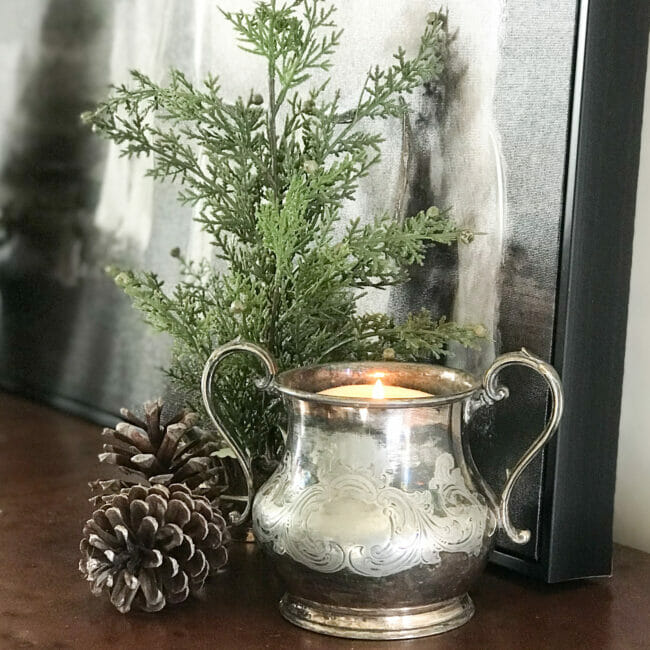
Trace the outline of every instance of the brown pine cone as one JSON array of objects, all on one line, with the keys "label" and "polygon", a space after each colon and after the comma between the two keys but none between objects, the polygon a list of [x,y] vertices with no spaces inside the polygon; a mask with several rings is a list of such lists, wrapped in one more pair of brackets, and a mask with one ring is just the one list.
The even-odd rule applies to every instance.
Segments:
[{"label": "brown pine cone", "polygon": [[136,485],[121,491],[96,510],[84,526],[79,569],[91,584],[91,592],[98,596],[105,592],[109,595],[111,603],[122,613],[128,612],[132,607],[150,612],[158,611],[168,603],[172,604],[184,601],[190,593],[195,594],[203,587],[206,577],[224,566],[228,558],[226,546],[230,540],[226,524],[219,510],[204,497],[195,495],[185,485],[173,484],[169,486],[158,485],[147,487]]},{"label": "brown pine cone", "polygon": [[135,484],[146,485],[184,483],[195,493],[204,495],[211,501],[216,501],[226,488],[226,477],[221,459],[215,454],[221,447],[202,430],[196,426],[197,414],[182,410],[165,422],[162,421],[163,404],[161,399],[144,404],[145,417],[141,419],[127,409],[120,410],[124,420],[113,429],[105,428],[102,434],[106,441],[103,447],[104,453],[99,454],[100,462],[114,465],[122,476],[118,479],[99,480],[90,484],[94,495],[91,501],[96,508],[122,489]]}]

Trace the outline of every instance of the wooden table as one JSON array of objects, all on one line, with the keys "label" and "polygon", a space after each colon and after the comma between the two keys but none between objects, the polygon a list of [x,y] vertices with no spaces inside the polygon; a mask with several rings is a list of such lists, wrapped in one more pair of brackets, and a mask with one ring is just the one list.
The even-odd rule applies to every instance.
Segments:
[{"label": "wooden table", "polygon": [[90,513],[87,482],[100,475],[96,458],[100,445],[99,427],[16,397],[0,393],[0,648],[169,649],[233,648],[243,650],[262,648],[379,648],[383,650],[406,649],[490,648],[617,649],[650,648],[650,555],[622,547],[616,549],[613,579],[588,580],[556,586],[542,585],[495,567],[490,567],[471,592],[478,611],[468,625],[443,635],[407,642],[357,642],[331,638],[301,630],[284,621],[276,609],[282,590],[264,559],[252,545],[234,545],[228,570],[210,581],[204,600],[192,600],[156,614],[120,614],[106,601],[93,597],[78,571],[78,547],[82,525]]}]

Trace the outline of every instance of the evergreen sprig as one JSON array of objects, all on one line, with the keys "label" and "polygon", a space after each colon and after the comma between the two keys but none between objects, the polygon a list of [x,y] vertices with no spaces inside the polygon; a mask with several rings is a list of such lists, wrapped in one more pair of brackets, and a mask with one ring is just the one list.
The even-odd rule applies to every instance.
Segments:
[{"label": "evergreen sprig", "polygon": [[[252,90],[248,97],[229,102],[221,94],[217,78],[209,77],[197,87],[179,70],[171,70],[166,86],[159,85],[140,72],[133,71],[130,85],[115,86],[112,96],[83,118],[103,136],[119,144],[123,155],[150,157],[150,177],[178,182],[180,201],[198,206],[198,219],[212,240],[215,257],[228,261],[229,271],[219,274],[210,261],[188,262],[177,248],[171,253],[180,263],[181,279],[170,293],[155,273],[111,269],[111,273],[152,327],[173,337],[172,362],[167,374],[183,392],[192,408],[200,408],[199,380],[203,365],[214,347],[237,337],[260,343],[271,351],[282,369],[325,361],[384,358],[432,360],[444,355],[451,340],[474,348],[487,333],[481,325],[459,325],[423,311],[399,323],[386,314],[358,314],[357,304],[367,288],[382,289],[408,280],[408,266],[422,263],[428,246],[471,242],[473,233],[456,228],[448,212],[432,207],[401,222],[386,213],[367,224],[355,219],[337,236],[341,205],[354,197],[359,181],[380,158],[381,136],[361,126],[372,119],[403,116],[408,107],[403,97],[427,81],[435,83],[443,73],[449,40],[446,14],[430,13],[416,54],[409,58],[401,48],[388,68],[373,67],[368,73],[353,110],[342,110],[340,91],[330,89],[330,81],[309,87],[313,70],[328,70],[342,34],[333,20],[334,8],[321,0],[300,0],[281,5],[272,0],[258,3],[251,12],[222,12],[238,34],[241,48],[265,60],[269,79],[265,95]],[[218,401],[224,416],[252,455],[273,459],[280,446],[279,427],[283,411],[272,397],[259,394],[250,381],[253,361],[243,357],[234,359],[217,378]]]}]

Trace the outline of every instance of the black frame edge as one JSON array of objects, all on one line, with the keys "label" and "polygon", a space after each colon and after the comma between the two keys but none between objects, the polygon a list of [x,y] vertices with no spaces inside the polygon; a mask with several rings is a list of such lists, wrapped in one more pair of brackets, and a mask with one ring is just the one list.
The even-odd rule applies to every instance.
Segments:
[{"label": "black frame edge", "polygon": [[557,440],[547,455],[544,502],[548,507],[542,523],[542,575],[548,583],[611,573],[613,507],[630,276],[650,14],[646,0],[591,0],[580,7],[586,18],[582,76],[573,90],[580,98],[572,124],[572,138],[576,138],[575,156],[568,159],[566,207],[558,292],[557,314],[553,362],[562,375],[566,397],[565,412]]}]

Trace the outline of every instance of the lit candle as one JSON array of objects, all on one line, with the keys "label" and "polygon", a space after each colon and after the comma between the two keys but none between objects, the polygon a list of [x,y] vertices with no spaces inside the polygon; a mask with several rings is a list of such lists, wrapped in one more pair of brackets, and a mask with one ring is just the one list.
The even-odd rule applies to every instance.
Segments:
[{"label": "lit candle", "polygon": [[374,384],[363,384],[345,385],[334,387],[320,391],[319,394],[331,396],[354,398],[391,399],[408,399],[424,397],[432,397],[430,393],[398,386],[384,385],[379,378]]}]

